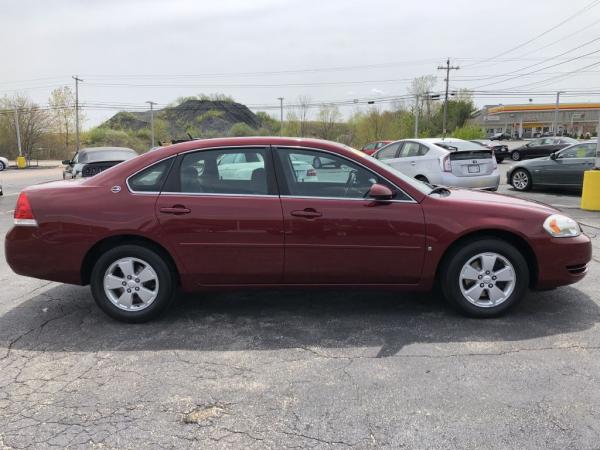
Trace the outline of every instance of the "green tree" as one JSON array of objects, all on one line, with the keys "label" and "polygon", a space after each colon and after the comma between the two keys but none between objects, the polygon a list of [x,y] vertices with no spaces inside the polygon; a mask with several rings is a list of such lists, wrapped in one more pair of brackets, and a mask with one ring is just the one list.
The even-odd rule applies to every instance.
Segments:
[{"label": "green tree", "polygon": [[[70,87],[65,86],[55,89],[50,93],[49,104],[52,109],[52,127],[55,134],[59,135],[64,144],[64,150],[69,153],[70,147],[70,141],[72,136],[75,132],[76,119],[75,104],[75,96]],[[79,118],[81,123],[83,120],[83,114],[80,110]]]}]

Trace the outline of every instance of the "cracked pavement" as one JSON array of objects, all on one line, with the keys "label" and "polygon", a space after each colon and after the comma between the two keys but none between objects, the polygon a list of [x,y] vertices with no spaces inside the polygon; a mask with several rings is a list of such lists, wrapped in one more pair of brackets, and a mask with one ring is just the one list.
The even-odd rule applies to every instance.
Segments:
[{"label": "cracked pavement", "polygon": [[[597,449],[600,438],[600,261],[594,260],[584,282],[552,291],[532,293],[506,317],[490,320],[467,319],[458,315],[434,295],[404,295],[382,291],[269,291],[212,293],[183,297],[163,319],[149,324],[129,325],[112,321],[97,309],[87,288],[27,279],[13,274],[4,261],[3,247],[0,254],[0,448],[278,448],[557,448]],[[573,210],[593,237],[595,255],[600,255],[600,214]],[[15,196],[0,197],[0,237],[8,230]],[[574,196],[532,193],[565,205],[575,204]]]}]

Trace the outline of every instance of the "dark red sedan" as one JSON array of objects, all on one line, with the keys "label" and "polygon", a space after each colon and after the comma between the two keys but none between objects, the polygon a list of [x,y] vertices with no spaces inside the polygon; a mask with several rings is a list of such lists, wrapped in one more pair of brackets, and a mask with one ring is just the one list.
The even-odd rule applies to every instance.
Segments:
[{"label": "dark red sedan", "polygon": [[[190,141],[157,150],[124,162],[90,179],[51,183],[29,187],[19,197],[14,216],[15,225],[6,237],[6,259],[17,274],[67,283],[90,285],[96,303],[109,315],[122,321],[141,322],[157,316],[170,305],[178,289],[185,291],[231,287],[352,286],[417,291],[429,291],[437,280],[446,298],[469,315],[484,317],[500,314],[520,300],[529,288],[546,289],[577,282],[585,276],[591,256],[591,244],[576,222],[545,205],[487,192],[430,186],[407,177],[359,151],[331,142],[306,139],[258,137]],[[317,157],[336,162],[316,170],[309,163]]]},{"label": "dark red sedan", "polygon": [[382,147],[394,141],[386,140],[381,140],[379,141],[371,142],[365,145],[361,150],[363,152],[367,154],[367,155],[371,155],[381,148]]}]

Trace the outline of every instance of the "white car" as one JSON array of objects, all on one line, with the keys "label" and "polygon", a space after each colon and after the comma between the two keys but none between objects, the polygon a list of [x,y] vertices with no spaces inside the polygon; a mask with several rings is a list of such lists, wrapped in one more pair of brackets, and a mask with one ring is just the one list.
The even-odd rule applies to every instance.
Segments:
[{"label": "white car", "polygon": [[8,159],[3,157],[0,157],[0,171],[2,171],[8,168],[9,164]]},{"label": "white car", "polygon": [[[219,175],[226,179],[251,179],[253,173],[255,169],[264,167],[264,162],[261,154],[239,153],[229,153],[220,157],[218,161]],[[297,158],[292,155],[292,164],[297,181],[305,182],[310,181],[318,181],[317,173],[314,167],[310,164]],[[252,155],[253,161],[248,160],[249,155]]]},{"label": "white car", "polygon": [[372,156],[399,171],[418,180],[434,185],[481,189],[496,191],[499,185],[500,179],[497,163],[493,151],[473,142],[454,138],[429,138],[425,139],[407,139],[394,142],[383,147]]}]

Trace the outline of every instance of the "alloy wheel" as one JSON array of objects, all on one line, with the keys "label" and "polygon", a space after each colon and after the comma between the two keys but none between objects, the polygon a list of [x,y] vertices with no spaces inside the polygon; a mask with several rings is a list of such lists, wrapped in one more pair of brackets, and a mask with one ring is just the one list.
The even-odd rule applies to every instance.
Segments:
[{"label": "alloy wheel", "polygon": [[528,174],[524,171],[522,170],[518,170],[512,177],[512,185],[518,190],[526,190],[529,185],[529,178]]},{"label": "alloy wheel", "polygon": [[159,290],[159,282],[157,273],[151,265],[142,259],[136,258],[128,257],[119,259],[109,266],[104,275],[103,283],[104,291],[109,300],[118,308],[127,311],[140,311],[150,306],[158,296]]},{"label": "alloy wheel", "polygon": [[511,155],[512,160],[517,161],[518,161],[522,158],[520,158],[520,153],[517,151],[513,151]]},{"label": "alloy wheel", "polygon": [[459,280],[459,287],[464,298],[472,304],[478,307],[487,308],[495,307],[505,302],[514,291],[516,283],[516,273],[513,266],[509,260],[500,254],[492,252],[488,252],[475,255],[466,262],[460,271]]}]

